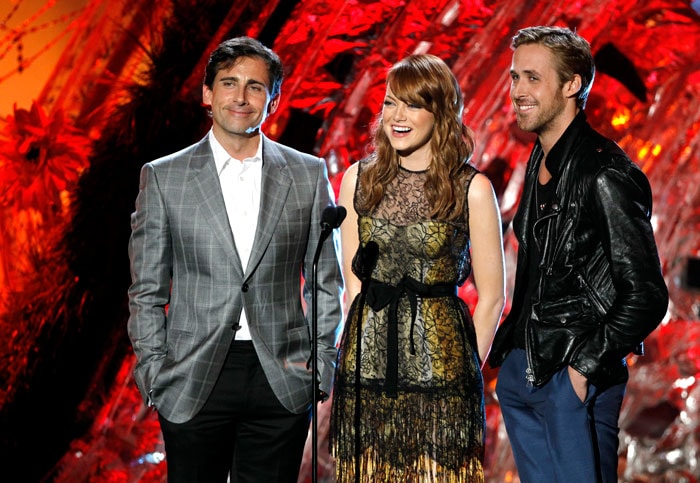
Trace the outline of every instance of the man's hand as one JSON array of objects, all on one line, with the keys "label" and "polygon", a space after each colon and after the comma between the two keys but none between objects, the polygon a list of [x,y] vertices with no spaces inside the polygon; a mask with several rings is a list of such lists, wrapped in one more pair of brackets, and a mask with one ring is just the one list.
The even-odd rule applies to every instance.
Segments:
[{"label": "man's hand", "polygon": [[570,366],[568,368],[568,372],[571,383],[575,392],[581,401],[584,402],[587,396],[588,390],[588,381],[586,377],[580,373]]}]

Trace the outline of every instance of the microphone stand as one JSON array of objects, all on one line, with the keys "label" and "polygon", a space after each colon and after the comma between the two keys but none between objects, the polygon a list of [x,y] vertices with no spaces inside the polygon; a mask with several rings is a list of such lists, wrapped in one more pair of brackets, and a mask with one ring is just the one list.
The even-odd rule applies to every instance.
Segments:
[{"label": "microphone stand", "polygon": [[329,235],[322,236],[327,231],[323,230],[317,249],[314,256],[312,268],[312,285],[313,289],[312,300],[312,328],[311,369],[313,377],[312,402],[312,435],[311,439],[312,445],[312,483],[317,483],[318,464],[317,445],[318,421],[317,410],[319,390],[318,365],[317,357],[318,347],[317,335],[318,317],[317,286],[318,272],[317,267],[320,254],[325,238]]},{"label": "microphone stand", "polygon": [[362,283],[357,307],[356,328],[355,371],[354,386],[355,392],[355,406],[353,423],[354,431],[354,460],[355,482],[359,483],[360,479],[361,436],[360,431],[361,405],[361,379],[360,375],[361,369],[361,355],[362,323],[367,293],[371,280],[371,276],[378,259],[378,244],[371,239],[364,247],[360,246],[359,249],[361,274],[360,275]]},{"label": "microphone stand", "polygon": [[317,444],[318,422],[317,408],[320,389],[319,385],[317,356],[318,350],[318,306],[317,297],[318,289],[317,285],[318,273],[318,263],[323,246],[325,241],[334,229],[338,227],[345,217],[346,213],[345,208],[341,206],[334,207],[330,206],[323,211],[321,223],[322,229],[318,245],[315,252],[312,265],[312,305],[311,309],[312,325],[311,368],[313,376],[312,403],[312,483],[317,483],[318,463],[318,454]]}]

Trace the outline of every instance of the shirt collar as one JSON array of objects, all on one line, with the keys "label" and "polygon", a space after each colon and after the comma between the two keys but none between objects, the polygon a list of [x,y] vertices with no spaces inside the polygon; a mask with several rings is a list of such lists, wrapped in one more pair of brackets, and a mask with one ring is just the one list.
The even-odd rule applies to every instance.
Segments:
[{"label": "shirt collar", "polygon": [[586,116],[584,111],[580,110],[565,131],[550,150],[545,161],[545,165],[554,178],[558,179],[567,151],[570,145],[570,139],[579,131],[580,127],[586,123]]},{"label": "shirt collar", "polygon": [[[209,130],[209,139],[218,175],[222,171],[229,159],[235,159],[230,156],[220,142],[216,138],[213,133],[213,130]],[[262,161],[262,148],[263,144],[262,140],[263,136],[262,133],[259,138],[256,154],[252,157],[237,161],[247,161],[257,162]]]}]

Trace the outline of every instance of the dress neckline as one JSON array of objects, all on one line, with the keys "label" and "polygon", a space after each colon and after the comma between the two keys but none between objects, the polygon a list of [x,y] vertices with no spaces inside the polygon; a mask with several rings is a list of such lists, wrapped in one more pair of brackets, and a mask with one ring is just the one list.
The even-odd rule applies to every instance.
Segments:
[{"label": "dress neckline", "polygon": [[428,168],[421,170],[412,170],[405,167],[400,164],[399,165],[400,170],[404,171],[408,173],[419,174],[426,173],[428,170]]}]

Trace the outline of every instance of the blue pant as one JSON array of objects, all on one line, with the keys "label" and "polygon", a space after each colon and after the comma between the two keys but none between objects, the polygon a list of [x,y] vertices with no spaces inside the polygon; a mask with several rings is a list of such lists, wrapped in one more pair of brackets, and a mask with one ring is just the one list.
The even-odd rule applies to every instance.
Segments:
[{"label": "blue pant", "polygon": [[524,376],[527,365],[525,350],[515,349],[509,353],[498,374],[496,392],[520,479],[524,483],[617,483],[618,443],[618,420],[625,391],[626,382],[600,391],[590,383],[587,398],[583,403],[573,390],[566,366],[560,370],[543,387],[529,387]]}]

